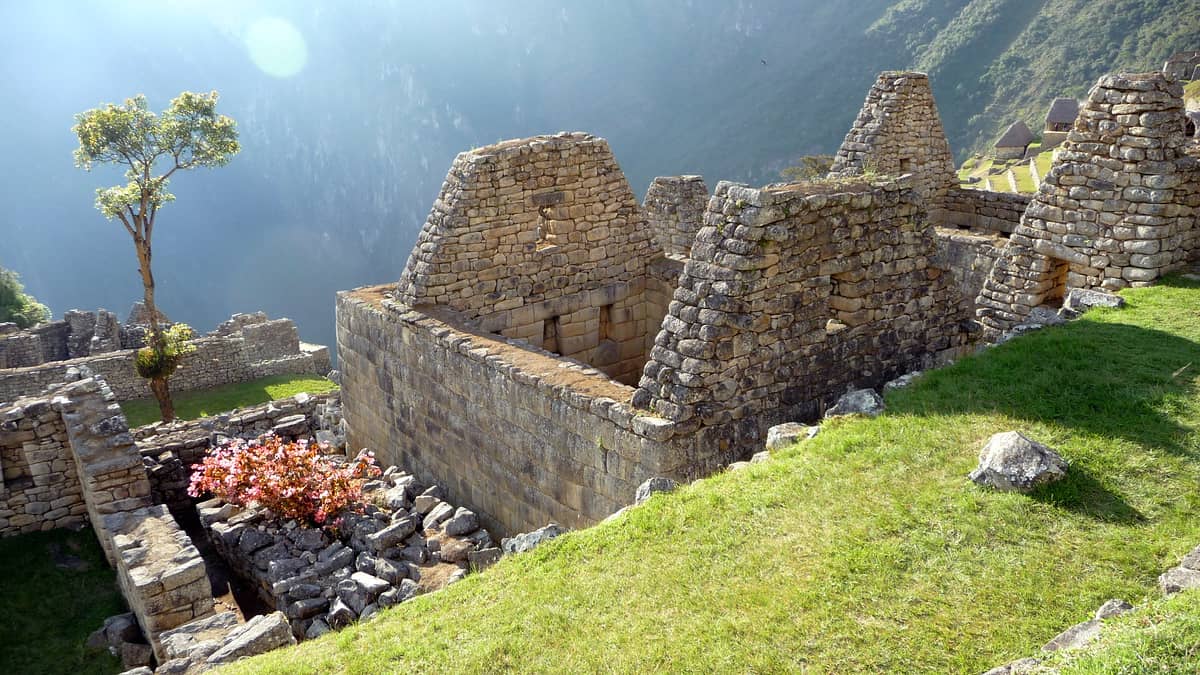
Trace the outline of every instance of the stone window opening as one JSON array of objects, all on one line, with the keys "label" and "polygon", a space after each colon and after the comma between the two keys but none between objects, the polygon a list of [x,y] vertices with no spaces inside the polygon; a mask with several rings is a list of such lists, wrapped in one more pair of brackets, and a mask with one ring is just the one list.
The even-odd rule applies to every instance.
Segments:
[{"label": "stone window opening", "polygon": [[557,222],[554,218],[553,207],[546,206],[542,206],[537,209],[539,215],[536,229],[538,249],[541,249],[552,246],[556,246],[558,242]]},{"label": "stone window opening", "polygon": [[1190,118],[1185,117],[1185,125],[1184,130],[1185,137],[1191,138],[1196,136],[1197,127],[1194,121]]},{"label": "stone window opening", "polygon": [[34,485],[34,481],[29,469],[28,459],[20,449],[14,449],[4,452],[0,459],[0,475],[2,475],[2,482],[0,482],[0,495],[24,490]]},{"label": "stone window opening", "polygon": [[1068,278],[1070,266],[1067,261],[1050,259],[1051,269],[1047,274],[1047,281],[1049,285],[1043,293],[1041,305],[1056,308],[1061,305],[1067,292]]},{"label": "stone window opening", "polygon": [[899,161],[899,171],[900,175],[908,174],[912,172],[912,160],[909,158],[901,158]]}]

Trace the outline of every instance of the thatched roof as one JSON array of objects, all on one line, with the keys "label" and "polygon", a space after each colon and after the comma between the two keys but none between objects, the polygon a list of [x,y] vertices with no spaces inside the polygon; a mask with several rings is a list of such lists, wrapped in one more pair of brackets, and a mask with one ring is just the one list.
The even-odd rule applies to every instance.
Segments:
[{"label": "thatched roof", "polygon": [[1018,147],[1023,148],[1033,141],[1035,136],[1023,121],[1019,120],[1008,127],[1008,128],[996,142],[994,147],[1001,148],[1011,148]]},{"label": "thatched roof", "polygon": [[1058,98],[1054,100],[1047,113],[1045,121],[1047,124],[1056,123],[1072,124],[1078,116],[1079,106],[1078,101],[1072,98]]}]

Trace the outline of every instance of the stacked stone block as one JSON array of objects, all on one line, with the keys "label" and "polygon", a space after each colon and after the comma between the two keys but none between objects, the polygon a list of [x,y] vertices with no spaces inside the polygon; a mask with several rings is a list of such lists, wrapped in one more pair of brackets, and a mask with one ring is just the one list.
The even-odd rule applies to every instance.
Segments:
[{"label": "stacked stone block", "polygon": [[[254,323],[230,334],[199,338],[193,341],[198,350],[185,358],[171,380],[172,390],[185,391],[256,379],[272,375],[310,373],[324,376],[331,369],[327,347],[300,342],[295,325],[289,318]],[[68,370],[84,366],[103,377],[120,401],[152,396],[147,381],[138,376],[134,368],[135,350],[127,349],[67,360],[20,356],[20,363],[40,364],[17,368],[0,369],[0,402],[37,394],[64,379]],[[38,334],[23,332],[0,339],[0,364],[12,354],[12,343],[27,344],[19,354],[35,354],[42,350],[43,341]],[[62,323],[62,354],[66,354],[70,329],[66,321]],[[91,336],[89,342],[97,342],[97,349],[112,345],[102,333],[100,342]]]},{"label": "stacked stone block", "polygon": [[648,189],[643,202],[643,210],[651,230],[660,247],[667,256],[682,260],[688,257],[696,232],[700,229],[709,194],[702,176],[694,175],[656,177]]},{"label": "stacked stone block", "polygon": [[160,662],[166,657],[160,637],[163,632],[213,614],[212,590],[204,562],[191,540],[177,525],[165,506],[145,506],[140,508],[106,515],[102,521],[105,533],[111,542],[120,584],[125,598]]},{"label": "stacked stone block", "polygon": [[1103,76],[1092,89],[1067,140],[1055,155],[1054,162],[977,299],[979,318],[991,336],[1022,322],[1036,306],[1059,299],[1071,288],[1101,288],[1110,290],[1151,283],[1166,272],[1185,263],[1194,254],[1197,205],[1200,177],[1196,159],[1186,155],[1181,85],[1159,73]]},{"label": "stacked stone block", "polygon": [[937,109],[927,75],[919,72],[887,71],[880,74],[835,158],[830,175],[844,177],[869,174],[894,175],[913,174],[915,178],[913,185],[917,195],[924,200],[934,221],[940,220],[939,208],[948,191],[958,185],[956,169]]},{"label": "stacked stone block", "polygon": [[398,284],[398,299],[409,306],[436,305],[456,311],[466,320],[478,320],[481,329],[524,340],[559,354],[595,364],[613,377],[633,381],[645,358],[646,317],[643,296],[646,263],[659,252],[625,178],[605,140],[578,132],[506,142],[460,154],[455,160]]},{"label": "stacked stone block", "polygon": [[1162,71],[1168,78],[1179,80],[1195,80],[1200,79],[1200,51],[1190,51],[1175,53],[1165,62]]},{"label": "stacked stone block", "polygon": [[948,191],[943,201],[939,224],[947,226],[953,226],[978,232],[1009,234],[1013,232],[1032,199],[1032,195],[971,189],[964,189],[955,187]]},{"label": "stacked stone block", "polygon": [[629,502],[640,483],[653,476],[691,479],[730,461],[715,448],[695,446],[689,438],[674,440],[672,422],[634,411],[629,402],[635,389],[614,381],[595,368],[501,336],[483,334],[381,297],[382,286],[338,294],[337,331],[348,448],[373,448],[381,462],[407,467],[422,483],[443,485],[449,501],[472,508],[494,533],[529,531],[553,521],[572,528],[597,522]]},{"label": "stacked stone block", "polygon": [[768,428],[787,420],[812,419],[850,387],[877,386],[898,375],[923,367],[965,345],[965,309],[949,275],[929,263],[937,248],[922,204],[910,182],[884,179],[871,183],[795,185],[757,189],[722,182],[708,209],[645,371],[633,403],[676,423],[675,434],[695,433],[698,445],[732,449],[740,454],[760,446]]},{"label": "stacked stone block", "polygon": [[87,514],[81,487],[60,413],[51,406],[48,398],[23,399],[0,411],[0,472],[4,475],[0,487],[0,536],[19,534],[71,526],[84,522]]}]

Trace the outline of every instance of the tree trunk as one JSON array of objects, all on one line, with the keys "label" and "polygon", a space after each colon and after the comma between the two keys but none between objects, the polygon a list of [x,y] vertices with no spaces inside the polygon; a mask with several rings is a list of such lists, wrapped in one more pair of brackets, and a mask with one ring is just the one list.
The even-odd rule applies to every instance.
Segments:
[{"label": "tree trunk", "polygon": [[[154,296],[155,284],[151,268],[151,253],[148,241],[135,241],[139,263],[139,270],[142,276],[144,291],[144,302],[149,318],[150,335],[147,346],[156,351],[160,359],[163,358],[164,343]],[[150,386],[159,406],[163,422],[171,422],[176,418],[166,377],[156,377],[151,379]]]},{"label": "tree trunk", "polygon": [[150,380],[150,387],[159,405],[161,417],[163,422],[172,422],[175,418],[175,413],[171,397],[167,378],[155,377]]}]

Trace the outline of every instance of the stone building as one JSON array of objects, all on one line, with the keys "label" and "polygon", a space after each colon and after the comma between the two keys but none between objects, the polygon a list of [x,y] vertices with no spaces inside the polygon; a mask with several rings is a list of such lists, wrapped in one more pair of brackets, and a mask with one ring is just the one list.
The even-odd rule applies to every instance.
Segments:
[{"label": "stone building", "polygon": [[1181,87],[1176,81],[1156,73],[1103,76],[1091,91],[1053,165],[1016,228],[977,299],[979,319],[991,336],[1020,323],[1039,305],[1057,302],[1071,288],[1100,288],[1111,290],[1149,283],[1198,255],[1196,215],[1200,202],[1200,169],[1196,159],[1187,155]]},{"label": "stone building", "polygon": [[1010,125],[996,142],[993,149],[993,156],[997,159],[1005,160],[1020,159],[1024,157],[1029,145],[1036,138],[1023,120],[1017,120]]},{"label": "stone building", "polygon": [[1079,102],[1073,98],[1056,98],[1052,103],[1046,114],[1042,137],[1042,151],[1059,146],[1066,138],[1078,114],[1079,108]]}]

